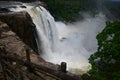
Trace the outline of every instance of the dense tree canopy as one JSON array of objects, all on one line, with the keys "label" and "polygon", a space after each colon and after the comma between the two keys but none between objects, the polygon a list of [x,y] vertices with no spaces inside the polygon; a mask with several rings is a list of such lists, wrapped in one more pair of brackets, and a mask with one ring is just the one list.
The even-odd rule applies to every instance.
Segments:
[{"label": "dense tree canopy", "polygon": [[120,80],[120,21],[116,21],[114,22],[108,22],[106,23],[106,27],[101,33],[97,35],[98,43],[99,47],[97,52],[95,54],[91,55],[90,60],[91,65],[92,63],[92,70],[89,72],[95,80]]},{"label": "dense tree canopy", "polygon": [[92,6],[96,4],[94,4],[95,2],[95,0],[43,0],[47,5],[47,7],[50,12],[54,17],[56,20],[69,21],[74,21],[75,20],[80,16],[79,13],[81,11],[92,10],[90,9],[95,8]]}]

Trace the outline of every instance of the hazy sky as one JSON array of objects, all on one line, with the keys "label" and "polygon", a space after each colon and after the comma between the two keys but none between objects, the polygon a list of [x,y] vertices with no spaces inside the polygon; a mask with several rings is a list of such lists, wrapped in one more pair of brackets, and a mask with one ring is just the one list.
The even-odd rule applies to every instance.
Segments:
[{"label": "hazy sky", "polygon": [[120,0],[110,0],[113,1],[120,1]]}]

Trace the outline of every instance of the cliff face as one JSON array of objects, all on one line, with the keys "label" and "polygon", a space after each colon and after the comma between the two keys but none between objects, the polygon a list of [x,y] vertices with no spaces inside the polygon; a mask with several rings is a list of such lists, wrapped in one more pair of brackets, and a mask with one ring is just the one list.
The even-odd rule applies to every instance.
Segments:
[{"label": "cliff face", "polygon": [[18,12],[14,13],[16,12],[12,13],[14,12],[11,12],[7,13],[0,13],[0,21],[4,22],[8,24],[8,27],[9,25],[11,30],[12,28],[12,31],[16,33],[20,38],[24,42],[28,45],[35,51],[37,52],[37,46],[35,38],[35,32],[34,28],[35,30],[35,25],[33,23],[31,18],[27,12]]},{"label": "cliff face", "polygon": [[[48,76],[46,72],[40,72],[38,70],[34,70],[36,68],[35,65],[32,65],[32,62],[34,64],[34,63],[37,64],[38,67],[39,65],[42,66],[43,69],[43,71],[45,66],[45,69],[49,69],[50,68],[51,71],[53,69],[54,70],[54,69],[57,69],[58,66],[54,65],[54,64],[49,63],[43,60],[42,58],[41,58],[38,55],[36,55],[36,53],[28,46],[23,41],[21,41],[21,39],[19,38],[19,36],[17,36],[18,35],[11,30],[10,26],[7,25],[6,23],[0,21],[0,60],[1,62],[0,62],[0,80],[14,80],[15,77],[11,76],[12,75],[14,74],[14,76],[16,76],[16,79],[19,79],[20,78],[20,80],[56,80],[56,79],[54,79],[55,78],[48,75]],[[26,63],[31,64],[29,65],[29,68],[31,65],[34,66],[35,68],[32,67],[32,70],[34,70],[34,73],[30,72],[30,70],[28,68],[25,67],[28,67],[27,65],[25,65],[25,61],[26,61]],[[30,63],[28,63],[27,56],[29,52],[29,59],[30,59]],[[6,72],[8,68],[10,72],[10,73],[8,72],[7,73],[3,73]],[[9,57],[5,58],[5,56],[8,56],[9,55]],[[39,73],[39,76],[37,75],[36,74]],[[34,74],[35,72],[37,72],[36,74]],[[7,74],[11,74],[11,75],[7,75]],[[4,76],[4,75],[7,75],[7,76]],[[4,56],[2,56],[4,54]],[[40,69],[40,71],[42,70]],[[23,63],[21,64],[21,63]],[[5,68],[3,69],[3,68]],[[16,73],[16,72],[18,72]],[[3,74],[5,74],[3,75]],[[41,76],[39,77],[39,76]],[[22,61],[22,62],[21,62]],[[5,65],[4,64],[5,64]],[[2,73],[2,74],[1,74]],[[12,74],[11,73],[12,73]],[[22,78],[22,79],[21,79]]]},{"label": "cliff face", "polygon": [[26,52],[28,49],[31,55],[30,57],[32,58],[30,59],[34,61],[32,62],[36,62],[40,61],[44,62],[44,60],[39,57],[39,58],[38,60],[38,55],[36,55],[34,51],[22,41],[21,40],[16,34],[16,33],[13,32],[7,24],[0,21],[0,49],[11,55],[15,55],[14,54],[19,56],[23,58],[27,57],[26,56],[26,53],[28,52]]},{"label": "cliff face", "polygon": [[19,56],[24,58],[25,57],[27,52],[25,51],[29,49],[29,51],[31,54],[31,61],[32,59],[34,63],[41,64],[52,69],[57,69],[58,66],[55,65],[45,61],[38,55],[35,54],[37,53],[33,51],[36,51],[37,44],[36,43],[34,32],[35,26],[33,23],[31,18],[27,12],[11,12],[7,13],[0,13],[0,49],[2,48],[4,49],[6,53],[11,54],[15,54],[19,55]]}]

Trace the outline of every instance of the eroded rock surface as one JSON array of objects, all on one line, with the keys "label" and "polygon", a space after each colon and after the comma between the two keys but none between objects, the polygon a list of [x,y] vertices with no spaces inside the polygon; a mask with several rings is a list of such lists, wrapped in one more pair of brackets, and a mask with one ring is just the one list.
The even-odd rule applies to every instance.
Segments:
[{"label": "eroded rock surface", "polygon": [[29,47],[23,42],[22,41],[16,34],[17,33],[15,33],[11,30],[7,24],[0,21],[0,48],[5,49],[5,53],[6,52],[9,54],[15,54],[19,55],[19,56],[24,58],[25,56],[26,58],[26,50],[29,49],[29,51],[31,54],[31,60],[34,62],[41,62],[39,61],[44,62],[44,61],[42,58],[41,60],[39,56],[39,59],[37,54],[36,56],[36,53]]},{"label": "eroded rock surface", "polygon": [[[3,22],[0,22],[0,46],[3,46],[4,47],[6,52],[10,54],[16,54],[22,57],[25,57],[26,55],[26,49],[29,49],[31,54],[31,56],[30,56],[34,63],[35,63],[46,66],[47,67],[55,70],[59,67],[51,63],[47,62],[44,61],[40,56],[41,55],[37,55],[36,51],[36,44],[34,32],[35,26],[33,23],[31,18],[27,12],[11,12],[9,13],[0,13],[0,20]],[[34,52],[35,50],[36,52]]]},{"label": "eroded rock surface", "polygon": [[[37,52],[37,46],[35,38],[35,29],[34,31],[35,27],[34,23],[33,23],[31,18],[27,12],[15,12],[17,13],[13,12],[8,12],[10,13],[0,13],[0,20],[3,22],[7,23],[10,28],[10,30],[11,28],[13,32],[14,31],[21,39],[23,41],[28,45],[35,51]],[[10,34],[10,32],[7,33]]]},{"label": "eroded rock surface", "polygon": [[[40,57],[38,56],[40,55],[38,55],[28,46],[16,35],[17,34],[13,32],[7,24],[0,21],[0,49],[7,53],[7,54],[12,55],[16,55],[24,60],[26,59],[26,55],[29,51],[30,55],[30,58],[31,62],[36,63],[34,64],[42,65],[49,68],[54,69],[54,70],[58,68],[58,66],[51,63],[45,61]],[[45,74],[48,74],[44,72],[45,73],[40,73],[41,76],[45,78],[45,80],[57,80],[53,78]],[[28,73],[28,74],[32,75],[29,73]]]}]

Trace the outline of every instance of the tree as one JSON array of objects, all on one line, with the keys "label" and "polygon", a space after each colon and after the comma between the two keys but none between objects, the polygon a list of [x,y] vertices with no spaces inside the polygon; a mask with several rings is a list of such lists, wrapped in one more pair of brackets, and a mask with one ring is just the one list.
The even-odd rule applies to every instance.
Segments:
[{"label": "tree", "polygon": [[74,21],[79,17],[81,17],[79,13],[81,11],[91,10],[93,7],[95,0],[42,0],[47,4],[47,8],[54,17],[56,20],[67,21]]},{"label": "tree", "polygon": [[120,66],[120,21],[116,21],[114,22],[108,22],[106,23],[106,27],[101,33],[97,35],[98,43],[99,46],[97,52],[90,56],[92,57],[89,58],[91,65],[92,63],[92,70],[89,71],[89,72],[94,79],[95,77],[95,80],[120,80],[120,68],[119,70]]}]

